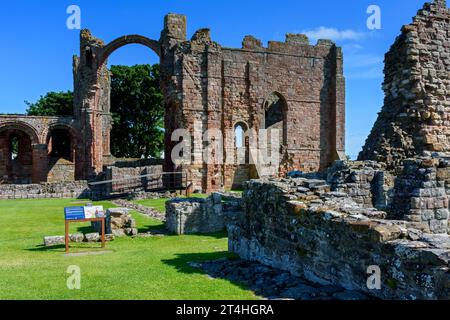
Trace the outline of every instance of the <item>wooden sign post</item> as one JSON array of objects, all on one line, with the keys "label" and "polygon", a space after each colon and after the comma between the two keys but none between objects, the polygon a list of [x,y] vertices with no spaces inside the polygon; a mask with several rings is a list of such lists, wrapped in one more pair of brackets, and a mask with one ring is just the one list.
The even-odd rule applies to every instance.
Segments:
[{"label": "wooden sign post", "polygon": [[65,210],[65,250],[67,254],[69,251],[69,227],[70,223],[85,222],[101,222],[101,238],[102,248],[105,248],[105,216],[97,216],[99,210],[103,214],[103,207],[66,207]]}]

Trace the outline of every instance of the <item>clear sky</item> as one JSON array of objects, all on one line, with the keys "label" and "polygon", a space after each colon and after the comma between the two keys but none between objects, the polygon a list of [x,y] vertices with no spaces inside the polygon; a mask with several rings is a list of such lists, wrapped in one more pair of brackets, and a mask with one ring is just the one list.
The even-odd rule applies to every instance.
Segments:
[{"label": "clear sky", "polygon": [[[79,52],[79,30],[68,30],[66,23],[68,16],[66,10],[69,5],[78,5],[81,10],[81,27],[90,29],[92,33],[108,42],[124,34],[140,34],[159,40],[164,15],[171,12],[185,14],[188,19],[188,38],[199,28],[210,27],[213,40],[226,47],[240,47],[244,36],[251,34],[265,42],[272,40],[284,41],[284,33],[307,33],[314,45],[317,38],[333,38],[344,50],[344,65],[347,82],[346,98],[347,116],[347,153],[353,158],[357,156],[383,104],[383,93],[381,89],[383,78],[383,56],[399,33],[402,25],[410,23],[412,18],[425,1],[421,0],[316,0],[155,0],[72,0],[0,1],[0,113],[24,113],[26,108],[24,101],[35,101],[48,91],[64,91],[73,89],[72,66],[72,56]],[[147,48],[137,45],[130,45],[117,50],[109,60],[110,64],[122,64],[129,65],[157,62],[157,56]],[[366,22],[368,18],[367,7],[374,4],[381,8],[381,30],[368,30]]]}]

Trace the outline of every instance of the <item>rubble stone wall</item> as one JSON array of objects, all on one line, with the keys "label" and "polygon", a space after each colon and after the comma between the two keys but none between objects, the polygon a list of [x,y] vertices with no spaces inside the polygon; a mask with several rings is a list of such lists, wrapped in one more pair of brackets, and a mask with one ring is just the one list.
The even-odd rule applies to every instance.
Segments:
[{"label": "rubble stone wall", "polygon": [[385,94],[384,105],[359,157],[360,160],[374,160],[386,163],[389,169],[399,166],[402,160],[431,152],[446,153],[450,152],[450,55],[450,11],[447,7],[445,0],[436,0],[431,3],[426,3],[414,18],[412,23],[403,27],[401,35],[397,39],[385,57],[385,78],[383,86]]},{"label": "rubble stone wall", "polygon": [[[244,259],[255,261],[291,272],[318,283],[339,285],[349,290],[359,290],[376,297],[387,299],[450,299],[450,236],[446,234],[435,235],[429,233],[422,223],[396,220],[385,220],[385,213],[375,209],[363,208],[344,194],[337,192],[329,192],[325,189],[314,191],[309,187],[318,184],[304,179],[291,179],[282,181],[255,180],[248,183],[243,195],[244,207],[243,220],[229,227],[229,250]],[[370,290],[367,285],[368,278],[372,273],[367,272],[372,265],[380,268],[381,290]]]},{"label": "rubble stone wall", "polygon": [[403,160],[403,170],[399,176],[395,179],[389,216],[393,218],[423,223],[433,233],[445,233],[450,232],[449,219],[449,195],[450,191],[448,182],[450,171],[450,161],[443,159],[421,158]]},{"label": "rubble stone wall", "polygon": [[363,162],[343,161],[336,161],[325,173],[326,179],[333,191],[346,193],[353,200],[360,205],[367,208],[375,207],[380,210],[389,210],[392,199],[392,190],[394,183],[394,176],[387,171],[382,163],[370,161]]},{"label": "rubble stone wall", "polygon": [[[110,193],[120,192],[123,190],[127,190],[134,189],[135,191],[140,190],[152,190],[164,188],[163,181],[163,165],[151,165],[142,167],[110,166],[106,167],[105,171],[106,175],[106,180],[116,180],[116,182],[111,183],[107,188]],[[138,177],[147,175],[146,177]]]},{"label": "rubble stone wall", "polygon": [[205,199],[189,198],[191,199],[173,199],[167,202],[166,203],[166,228],[172,233],[180,235],[185,234],[190,234],[203,233],[207,234],[221,231],[225,229],[225,221],[222,206],[222,198],[220,194],[216,193]]},{"label": "rubble stone wall", "polygon": [[91,190],[87,182],[85,181],[74,181],[70,182],[49,183],[22,185],[0,185],[0,199],[34,199],[57,198],[76,198],[89,199],[99,194],[98,191]]},{"label": "rubble stone wall", "polygon": [[49,164],[47,176],[47,182],[54,183],[71,181],[75,181],[75,166],[74,162],[69,161],[65,159],[58,159],[55,163]]}]

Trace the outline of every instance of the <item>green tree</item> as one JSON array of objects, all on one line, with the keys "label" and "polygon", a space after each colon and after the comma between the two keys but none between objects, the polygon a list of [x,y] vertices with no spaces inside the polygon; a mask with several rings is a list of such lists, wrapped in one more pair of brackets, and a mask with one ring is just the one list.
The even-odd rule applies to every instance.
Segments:
[{"label": "green tree", "polygon": [[[111,134],[111,151],[114,156],[128,158],[160,158],[164,147],[164,114],[163,97],[159,83],[159,65],[155,65],[111,66],[111,112],[113,119],[113,126]],[[40,116],[60,116],[73,114],[73,92],[50,92],[43,96],[35,103],[25,102],[28,106],[27,115]]]},{"label": "green tree", "polygon": [[116,66],[111,66],[111,111],[114,123],[111,135],[111,153],[117,157],[138,158],[159,158],[163,150],[164,142],[164,114],[163,97],[159,83],[160,79],[159,70],[159,65]]},{"label": "green tree", "polygon": [[27,114],[31,116],[68,116],[73,115],[73,94],[70,90],[66,92],[48,92],[45,96],[41,96],[39,100],[35,103],[33,103],[26,101],[25,102],[28,107]]}]

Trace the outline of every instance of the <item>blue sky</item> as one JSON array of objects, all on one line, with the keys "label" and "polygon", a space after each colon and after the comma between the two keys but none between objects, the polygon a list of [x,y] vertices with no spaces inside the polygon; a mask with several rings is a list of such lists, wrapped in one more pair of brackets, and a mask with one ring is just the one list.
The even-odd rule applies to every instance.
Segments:
[{"label": "blue sky", "polygon": [[[0,5],[0,37],[2,41],[0,53],[0,113],[24,113],[26,108],[24,100],[33,101],[49,91],[72,90],[72,55],[79,52],[79,31],[66,29],[67,11],[69,5],[77,5],[81,8],[82,28],[88,28],[97,36],[108,42],[119,36],[127,34],[139,34],[158,39],[162,28],[164,15],[170,12],[186,14],[188,21],[188,38],[199,28],[210,27],[213,40],[227,47],[240,47],[243,37],[250,34],[266,42],[270,40],[284,40],[285,33],[306,33],[312,37],[330,37],[343,47],[347,82],[346,98],[347,114],[347,153],[355,158],[363,144],[383,103],[383,94],[381,89],[384,54],[393,42],[403,24],[407,24],[423,4],[424,0],[348,0],[336,1],[278,0],[274,1],[250,0],[100,0],[93,1],[81,0],[45,0],[39,1],[24,0],[20,1],[2,1]],[[138,45],[130,45],[120,49],[111,56],[109,63],[130,65],[157,62],[157,56],[146,48]],[[366,25],[368,5],[376,4],[381,8],[382,30],[369,30]]]}]

